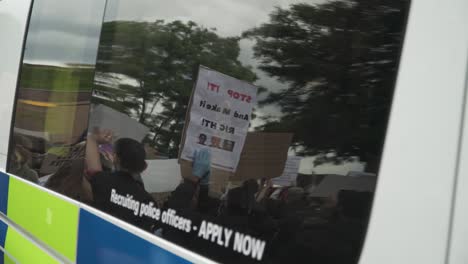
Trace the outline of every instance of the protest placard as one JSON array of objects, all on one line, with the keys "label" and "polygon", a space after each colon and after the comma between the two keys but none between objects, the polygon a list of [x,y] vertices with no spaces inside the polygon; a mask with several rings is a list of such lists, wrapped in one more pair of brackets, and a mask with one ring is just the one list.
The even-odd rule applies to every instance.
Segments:
[{"label": "protest placard", "polygon": [[44,160],[40,169],[40,174],[42,175],[54,173],[66,162],[71,162],[77,159],[84,159],[85,155],[85,149],[86,145],[83,141],[82,143],[74,145],[69,146],[65,146],[53,147],[49,149],[45,156]]},{"label": "protest placard", "polygon": [[95,128],[108,129],[112,131],[115,139],[122,138],[130,138],[134,139],[138,141],[142,141],[149,131],[149,128],[148,128],[134,119],[125,114],[124,114],[104,105],[97,105],[92,108],[90,116],[89,125],[89,131],[91,131]]},{"label": "protest placard", "polygon": [[374,192],[376,184],[376,176],[366,176],[352,177],[341,175],[336,175],[332,174],[330,175],[325,175],[324,179],[320,182],[316,188],[308,195],[311,197],[328,197],[332,195],[338,194],[339,190],[349,190],[361,192]]},{"label": "protest placard", "polygon": [[178,163],[177,159],[168,159],[164,160],[146,160],[148,166],[146,170],[142,173],[142,177],[146,191],[150,193],[155,193],[170,192],[175,190],[182,180],[180,166]]},{"label": "protest placard", "polygon": [[272,179],[272,183],[276,185],[285,186],[290,186],[294,184],[298,175],[298,173],[302,157],[292,156],[288,156],[283,173],[280,177],[274,178]]},{"label": "protest placard", "polygon": [[257,87],[249,83],[237,79],[202,66],[199,69],[197,80],[191,99],[188,117],[184,131],[180,156],[182,160],[192,161],[195,149],[210,148],[212,153],[212,163],[213,167],[224,171],[235,172],[237,168],[249,126],[251,117],[252,111],[256,103]]},{"label": "protest placard", "polygon": [[229,179],[233,181],[242,181],[250,179],[269,179],[279,177],[283,173],[293,135],[290,133],[276,133],[254,132],[249,132],[244,146],[237,171]]},{"label": "protest placard", "polygon": [[[212,167],[210,182],[210,191],[216,193],[223,192],[223,188],[227,185],[228,181],[237,182],[242,182],[251,179],[269,179],[281,176],[284,171],[288,155],[288,151],[293,137],[292,133],[275,133],[253,132],[249,132],[246,137],[245,144],[241,154],[239,164],[236,172],[230,172]],[[191,163],[183,160],[181,162],[182,177],[187,178],[191,173]]]}]

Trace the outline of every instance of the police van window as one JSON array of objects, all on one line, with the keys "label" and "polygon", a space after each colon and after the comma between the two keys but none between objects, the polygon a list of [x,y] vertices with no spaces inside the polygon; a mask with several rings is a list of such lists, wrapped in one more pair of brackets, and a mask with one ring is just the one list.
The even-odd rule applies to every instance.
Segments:
[{"label": "police van window", "polygon": [[366,230],[376,183],[398,66],[409,1],[332,0],[328,1],[283,0],[233,1],[205,0],[201,1],[111,0],[107,4],[99,46],[86,142],[86,179],[92,191],[94,207],[185,248],[222,263],[357,263]]},{"label": "police van window", "polygon": [[15,107],[8,165],[8,172],[77,199],[89,199],[90,195],[82,181],[84,169],[78,170],[84,166],[85,140],[94,74],[95,63],[105,0],[88,0],[72,1],[47,0],[34,0],[21,69]]}]

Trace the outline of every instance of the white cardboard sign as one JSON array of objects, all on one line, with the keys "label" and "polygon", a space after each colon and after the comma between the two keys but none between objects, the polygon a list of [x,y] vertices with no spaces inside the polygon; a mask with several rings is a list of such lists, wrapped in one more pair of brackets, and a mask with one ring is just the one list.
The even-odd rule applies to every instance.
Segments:
[{"label": "white cardboard sign", "polygon": [[302,157],[292,156],[288,156],[282,176],[272,179],[272,183],[278,185],[285,186],[289,186],[293,184],[296,180],[297,178],[301,160],[302,160]]},{"label": "white cardboard sign", "polygon": [[89,128],[90,131],[96,127],[103,129],[109,129],[113,132],[115,139],[124,138],[131,138],[138,141],[142,141],[149,131],[149,128],[140,123],[136,120],[123,113],[117,111],[111,108],[104,105],[98,105],[94,106],[90,115]]},{"label": "white cardboard sign", "polygon": [[234,78],[204,67],[200,67],[196,85],[192,97],[189,120],[188,124],[185,131],[185,139],[181,154],[181,159],[192,161],[194,150],[205,148],[210,148],[212,153],[212,166],[219,169],[232,172],[236,171],[249,127],[252,111],[256,103],[257,87],[249,83]]},{"label": "white cardboard sign", "polygon": [[142,173],[142,177],[145,187],[146,191],[150,193],[154,193],[169,192],[174,191],[180,183],[182,179],[180,166],[178,163],[177,159],[170,159],[166,160],[147,160],[148,168]]}]

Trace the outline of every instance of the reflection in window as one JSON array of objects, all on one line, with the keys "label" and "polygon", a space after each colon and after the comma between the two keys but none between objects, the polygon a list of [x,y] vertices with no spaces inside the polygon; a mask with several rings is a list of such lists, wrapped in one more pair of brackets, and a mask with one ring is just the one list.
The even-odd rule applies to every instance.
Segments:
[{"label": "reflection in window", "polygon": [[[176,1],[169,3],[158,1],[136,2],[123,0],[108,2],[99,47],[87,150],[87,163],[95,207],[191,250],[224,263],[262,262],[267,263],[303,262],[310,258],[319,263],[356,263],[364,237],[378,171],[398,65],[408,1],[334,1],[319,3],[304,1]],[[238,147],[242,153],[233,170],[216,163],[223,157],[234,157]],[[258,93],[251,95],[240,88],[245,83],[256,84]],[[248,103],[252,99],[254,111],[250,113]],[[248,124],[244,132],[241,126],[246,119]]]},{"label": "reflection in window", "polygon": [[[105,1],[76,1],[36,0],[34,4],[27,38],[16,103],[13,135],[11,139],[8,172],[42,185],[74,198],[79,199],[86,197],[90,198],[90,191],[85,191],[82,171],[74,171],[84,165],[85,139],[94,74],[97,47]],[[72,166],[72,162],[77,164]]]},{"label": "reflection in window", "polygon": [[[392,98],[409,1],[338,0],[334,1],[227,1],[207,0],[201,1],[109,0],[100,36],[95,68],[89,49],[98,38],[93,34],[79,52],[72,50],[79,41],[67,46],[68,52],[47,52],[38,40],[47,41],[58,32],[71,32],[77,28],[65,29],[52,22],[56,29],[41,31],[48,24],[35,23],[29,35],[18,100],[9,170],[29,180],[42,182],[52,189],[84,201],[105,212],[188,249],[223,263],[301,263],[309,259],[319,263],[357,263],[370,211]],[[32,16],[34,21],[48,15]],[[230,166],[218,162],[224,158]]]}]

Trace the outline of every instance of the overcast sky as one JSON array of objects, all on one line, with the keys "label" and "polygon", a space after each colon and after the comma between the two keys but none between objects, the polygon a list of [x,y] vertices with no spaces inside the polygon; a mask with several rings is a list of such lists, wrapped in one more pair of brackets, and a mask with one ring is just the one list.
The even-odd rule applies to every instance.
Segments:
[{"label": "overcast sky", "polygon": [[[147,21],[154,21],[160,19],[167,21],[171,21],[180,20],[185,22],[192,21],[207,28],[216,28],[217,33],[221,36],[225,37],[234,36],[239,36],[245,31],[260,25],[269,21],[269,14],[277,7],[287,8],[292,4],[305,2],[313,4],[323,2],[323,0],[171,0],[170,2],[163,0],[110,0],[106,10],[105,21],[122,20]],[[241,51],[239,59],[243,64],[253,66],[260,80],[255,84],[263,86],[276,91],[287,86],[267,76],[264,72],[257,70],[258,63],[253,57],[253,47],[255,43],[250,40],[242,40],[240,43]]]},{"label": "overcast sky", "polygon": [[110,0],[106,13],[105,21],[116,20],[124,20],[153,21],[157,19],[162,19],[171,21],[176,20],[188,21],[192,20],[206,27],[215,27],[221,36],[238,36],[244,31],[268,21],[268,14],[272,12],[275,6],[284,7],[297,3],[316,3],[323,2],[323,0],[173,0],[169,1],[163,0]]},{"label": "overcast sky", "polygon": [[95,63],[96,54],[105,3],[105,0],[86,0],[74,1],[52,0],[35,0],[28,33],[25,56],[25,60],[29,62],[48,64],[58,64],[73,63],[90,64]]},{"label": "overcast sky", "polygon": [[[54,0],[35,0],[28,37],[28,49],[26,56],[27,61],[49,62],[53,64],[76,63],[94,63],[100,28],[103,16],[105,0],[76,0],[72,1]],[[275,6],[287,7],[291,4],[304,2],[311,3],[323,2],[323,0],[173,0],[169,1],[163,0],[109,0],[105,16],[105,21],[118,20],[151,21],[159,19],[170,21],[178,20],[187,21],[191,20],[209,28],[216,28],[219,35],[224,36],[238,36],[244,31],[268,21],[268,14],[272,12]],[[241,42],[242,50],[241,60],[246,63],[250,62],[246,55],[251,54],[244,49],[250,49],[253,43]]]},{"label": "overcast sky", "polygon": [[[145,21],[154,21],[160,19],[167,21],[181,20],[186,22],[190,20],[208,28],[216,28],[218,34],[225,37],[230,36],[239,36],[245,31],[269,21],[269,14],[277,7],[286,8],[292,4],[304,2],[313,3],[323,2],[323,0],[173,0],[169,1],[161,0],[108,0],[108,4],[104,15],[105,0],[87,0],[73,1],[51,0],[35,0],[28,36],[25,56],[25,60],[30,63],[54,65],[75,64],[95,64],[100,29],[103,17],[105,21],[120,20]],[[256,84],[267,88],[272,91],[276,91],[286,87],[286,84],[279,83],[276,79],[268,77],[265,73],[257,69],[258,63],[253,57],[254,40],[240,40],[241,50],[239,60],[245,65],[250,65],[256,70],[259,80]]]},{"label": "overcast sky", "polygon": [[[108,0],[105,16],[104,11],[105,0],[76,0],[72,1],[54,0],[35,0],[27,42],[25,60],[32,63],[59,65],[74,63],[87,64],[95,64],[99,35],[103,17],[105,21],[120,20],[145,21],[154,21],[160,19],[168,21],[180,20],[185,22],[190,20],[208,28],[215,28],[220,36],[239,36],[245,31],[269,21],[268,15],[277,7],[287,7],[292,4],[305,2],[311,4],[324,2],[324,0],[170,0]],[[255,43],[251,40],[242,40],[240,44],[241,52],[239,59],[243,64],[253,66],[260,80],[255,84],[266,87],[271,91],[277,91],[287,86],[268,76],[263,72],[257,69],[258,63],[253,57],[253,47]],[[346,166],[322,166],[321,171],[331,170],[335,173],[345,173],[349,170],[361,170],[362,164],[348,165]],[[311,159],[301,165],[301,171],[306,173],[312,171]],[[278,108],[271,107],[260,110],[257,114],[262,115],[277,112]]]}]

